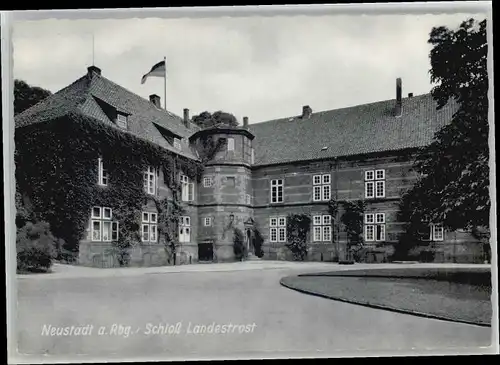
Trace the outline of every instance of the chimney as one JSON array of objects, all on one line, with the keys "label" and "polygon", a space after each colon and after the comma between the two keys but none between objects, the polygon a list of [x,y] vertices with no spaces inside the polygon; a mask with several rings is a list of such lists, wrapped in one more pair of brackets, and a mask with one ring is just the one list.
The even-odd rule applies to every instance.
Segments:
[{"label": "chimney", "polygon": [[190,121],[189,114],[189,109],[185,108],[183,110],[183,120],[184,124],[188,129],[189,127],[189,119]]},{"label": "chimney", "polygon": [[302,118],[305,119],[306,119],[310,117],[312,113],[312,110],[309,105],[305,105],[304,107],[303,105]]},{"label": "chimney", "polygon": [[402,82],[401,78],[397,78],[396,81],[396,99],[395,112],[395,116],[398,117],[402,115]]},{"label": "chimney", "polygon": [[101,74],[101,69],[95,66],[91,66],[87,68],[88,72],[88,76],[91,78],[94,73],[100,76]]},{"label": "chimney", "polygon": [[153,94],[149,96],[150,102],[154,104],[156,107],[161,109],[161,104],[159,95]]},{"label": "chimney", "polygon": [[246,117],[243,117],[243,126],[244,128],[248,128],[248,117],[244,116]]},{"label": "chimney", "polygon": [[413,93],[408,93],[408,98],[412,98],[413,97]]}]

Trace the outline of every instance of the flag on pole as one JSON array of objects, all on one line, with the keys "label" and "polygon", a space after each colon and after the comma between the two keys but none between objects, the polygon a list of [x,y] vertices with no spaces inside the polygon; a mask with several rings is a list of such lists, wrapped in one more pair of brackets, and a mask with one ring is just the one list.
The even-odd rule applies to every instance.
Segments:
[{"label": "flag on pole", "polygon": [[145,83],[148,77],[166,77],[166,61],[164,60],[156,64],[151,68],[150,72],[147,73],[142,77],[141,84]]}]

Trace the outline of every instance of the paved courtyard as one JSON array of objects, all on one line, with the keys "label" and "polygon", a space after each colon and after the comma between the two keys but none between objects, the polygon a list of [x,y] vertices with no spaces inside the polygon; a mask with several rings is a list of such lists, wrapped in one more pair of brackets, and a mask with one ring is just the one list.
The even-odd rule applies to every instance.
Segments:
[{"label": "paved courtyard", "polygon": [[[392,354],[397,352],[434,353],[489,353],[491,329],[475,326],[422,318],[359,306],[303,294],[280,286],[279,280],[285,276],[316,271],[359,269],[362,265],[344,266],[325,263],[246,262],[240,263],[140,269],[95,269],[56,265],[53,274],[24,276],[18,277],[18,311],[17,328],[19,353],[29,355],[20,361],[29,362],[30,355],[37,359],[44,355],[45,361],[70,359],[80,361],[95,359],[181,359],[261,357],[308,357]],[[78,326],[87,326],[80,334]],[[374,268],[388,265],[369,265]]]}]

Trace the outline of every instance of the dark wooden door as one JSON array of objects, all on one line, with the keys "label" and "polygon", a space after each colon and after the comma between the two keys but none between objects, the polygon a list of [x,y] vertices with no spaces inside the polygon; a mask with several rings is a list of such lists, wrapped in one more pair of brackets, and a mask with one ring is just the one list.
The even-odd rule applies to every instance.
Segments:
[{"label": "dark wooden door", "polygon": [[198,245],[198,257],[199,261],[212,261],[213,259],[213,243],[211,242],[203,242]]}]

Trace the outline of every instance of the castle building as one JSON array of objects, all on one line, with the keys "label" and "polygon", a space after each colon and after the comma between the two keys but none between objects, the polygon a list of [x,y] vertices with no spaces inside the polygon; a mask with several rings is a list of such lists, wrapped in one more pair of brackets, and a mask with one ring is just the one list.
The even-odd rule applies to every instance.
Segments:
[{"label": "castle building", "polygon": [[[364,201],[363,236],[364,246],[373,248],[365,261],[387,261],[402,232],[402,222],[397,222],[398,203],[404,191],[411,187],[417,177],[412,168],[412,158],[418,149],[431,143],[436,131],[450,122],[457,105],[451,102],[440,110],[430,94],[402,97],[401,79],[396,80],[395,99],[315,113],[307,104],[297,116],[250,124],[247,116],[240,127],[217,125],[204,129],[192,122],[187,108],[181,117],[161,108],[159,96],[152,95],[146,100],[104,77],[98,67],[91,66],[83,77],[15,117],[16,132],[35,126],[43,128],[44,123],[65,115],[83,115],[149,142],[184,158],[200,161],[199,145],[206,137],[224,142],[204,164],[203,176],[199,182],[180,174],[183,214],[179,223],[178,263],[194,263],[200,261],[231,261],[235,259],[232,228],[240,228],[250,257],[258,255],[265,259],[292,260],[292,253],[287,247],[287,220],[290,214],[308,214],[311,218],[307,259],[317,261],[341,260],[347,258],[347,237],[341,226],[333,224],[328,208],[329,200]],[[95,206],[88,214],[88,225],[79,246],[79,264],[105,267],[107,249],[117,237],[119,223],[113,220],[113,207]],[[437,222],[427,222],[422,233],[424,239],[435,251],[434,260],[453,262],[483,262],[482,249],[470,233],[462,231],[448,232]],[[154,203],[146,202],[141,213],[140,232],[141,242],[131,252],[131,265],[166,265],[165,251],[158,231],[158,216]],[[161,171],[149,168],[144,172],[144,189],[147,194],[158,196],[171,196]],[[98,184],[105,188],[109,181],[105,160],[97,159]],[[255,251],[256,231],[262,239],[262,256]]]}]

